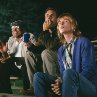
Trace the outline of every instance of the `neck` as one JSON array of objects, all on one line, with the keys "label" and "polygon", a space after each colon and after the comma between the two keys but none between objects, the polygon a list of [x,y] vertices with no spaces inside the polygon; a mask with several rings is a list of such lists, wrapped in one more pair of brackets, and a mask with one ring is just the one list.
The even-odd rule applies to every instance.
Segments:
[{"label": "neck", "polygon": [[16,39],[19,43],[21,41],[21,37],[17,37]]},{"label": "neck", "polygon": [[73,37],[73,33],[67,33],[69,34],[64,34],[64,37],[67,43],[69,43],[70,42],[72,37]]}]

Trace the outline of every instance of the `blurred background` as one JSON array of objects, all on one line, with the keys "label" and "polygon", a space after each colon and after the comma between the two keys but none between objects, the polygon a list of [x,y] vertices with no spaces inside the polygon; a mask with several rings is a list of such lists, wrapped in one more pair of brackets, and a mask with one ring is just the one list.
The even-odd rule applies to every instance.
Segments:
[{"label": "blurred background", "polygon": [[28,31],[32,33],[37,37],[41,32],[42,28],[42,24],[44,20],[44,15],[45,9],[49,7],[53,7],[57,9],[59,15],[64,12],[68,12],[72,14],[77,20],[79,25],[79,27],[84,36],[88,37],[90,39],[97,38],[97,1],[95,0],[0,0],[0,38],[6,39],[7,40],[10,35],[11,37],[11,34],[10,23],[16,20],[22,20],[24,21]]}]

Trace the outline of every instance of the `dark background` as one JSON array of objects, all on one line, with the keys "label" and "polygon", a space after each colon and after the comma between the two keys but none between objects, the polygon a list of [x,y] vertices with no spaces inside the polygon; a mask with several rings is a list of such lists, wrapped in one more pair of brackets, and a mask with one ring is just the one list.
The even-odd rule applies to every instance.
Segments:
[{"label": "dark background", "polygon": [[10,23],[16,20],[20,20],[20,19],[24,21],[28,31],[34,33],[36,37],[38,36],[42,29],[42,24],[44,20],[44,13],[46,8],[49,7],[53,7],[57,9],[59,15],[60,14],[66,12],[68,12],[72,14],[77,20],[79,25],[79,27],[84,36],[89,37],[87,38],[92,39],[96,37],[97,37],[97,1],[95,0],[0,0],[0,40],[1,38],[6,39],[8,39],[9,35],[10,37],[11,35]]}]

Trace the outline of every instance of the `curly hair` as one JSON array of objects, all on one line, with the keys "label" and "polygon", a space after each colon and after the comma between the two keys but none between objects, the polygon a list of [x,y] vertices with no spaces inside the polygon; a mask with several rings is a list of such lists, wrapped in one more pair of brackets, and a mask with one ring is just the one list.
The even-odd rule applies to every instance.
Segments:
[{"label": "curly hair", "polygon": [[23,31],[25,31],[26,27],[24,22],[22,20],[18,20],[13,22],[9,25],[12,27],[13,26],[17,26]]}]

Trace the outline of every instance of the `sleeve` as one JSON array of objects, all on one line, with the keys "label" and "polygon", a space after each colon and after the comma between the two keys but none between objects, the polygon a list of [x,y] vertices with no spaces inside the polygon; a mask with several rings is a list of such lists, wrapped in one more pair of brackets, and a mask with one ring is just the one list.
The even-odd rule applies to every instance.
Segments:
[{"label": "sleeve", "polygon": [[95,64],[95,59],[93,46],[89,40],[85,40],[82,44],[81,47],[82,45],[81,49],[82,47],[81,51],[82,63],[82,70],[81,74],[87,78],[87,79],[91,79],[91,77],[92,77],[94,73],[93,70],[95,67],[94,68]]},{"label": "sleeve", "polygon": [[7,43],[8,49],[8,51],[7,51],[9,55],[12,48],[12,46],[14,42],[14,38],[12,37],[10,37]]},{"label": "sleeve", "polygon": [[29,39],[31,43],[35,45],[36,44],[36,40],[34,35],[32,33],[28,33],[30,34],[30,39]]},{"label": "sleeve", "polygon": [[58,50],[58,61],[60,69],[60,73],[61,77],[63,76],[63,72],[65,69],[64,70],[64,65],[62,59],[62,48],[61,46]]}]

